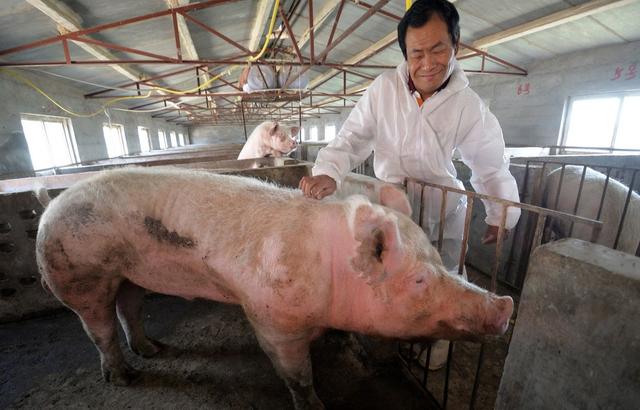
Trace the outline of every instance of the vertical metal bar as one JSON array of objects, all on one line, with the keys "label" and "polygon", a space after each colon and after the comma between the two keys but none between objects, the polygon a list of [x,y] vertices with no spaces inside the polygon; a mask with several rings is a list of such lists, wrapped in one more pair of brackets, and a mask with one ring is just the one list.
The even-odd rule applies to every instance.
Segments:
[{"label": "vertical metal bar", "polygon": [[428,375],[429,371],[429,366],[432,350],[432,346],[430,343],[427,348],[427,355],[425,364],[425,368],[423,372],[423,382],[422,384],[424,388],[427,388]]},{"label": "vertical metal bar", "polygon": [[497,278],[499,269],[503,246],[503,237],[504,237],[508,206],[503,204],[500,223],[498,231],[497,243],[496,244],[496,252],[494,268],[492,273],[491,286],[491,291],[495,293],[497,288]]},{"label": "vertical metal bar", "polygon": [[196,67],[196,80],[197,82],[198,94],[202,94],[202,90],[200,88],[200,84],[199,69],[200,68]]},{"label": "vertical metal bar", "polygon": [[596,218],[599,221],[601,217],[601,214],[605,198],[606,192],[608,187],[610,176],[612,169],[611,167],[607,167],[607,170],[605,183],[603,189],[602,195]]},{"label": "vertical metal bar", "polygon": [[470,403],[470,409],[474,409],[479,385],[479,380],[480,372],[484,357],[484,342],[480,346],[480,350],[479,354],[478,363],[476,370]]},{"label": "vertical metal bar", "polygon": [[301,145],[302,141],[302,111],[300,103],[298,106],[298,117],[299,125],[298,136],[298,140]]},{"label": "vertical metal bar", "polygon": [[440,214],[439,228],[438,239],[438,252],[440,253],[442,249],[443,241],[444,229],[444,225],[446,217],[446,213],[447,191],[444,189],[442,189],[442,194]]},{"label": "vertical metal bar", "polygon": [[538,177],[537,185],[536,189],[532,194],[532,196],[536,194],[540,195],[540,203],[536,205],[542,206],[543,196],[543,187],[545,180],[545,170],[548,162],[542,161],[542,167],[540,171],[540,175]]},{"label": "vertical metal bar", "polygon": [[531,248],[530,252],[541,244],[542,238],[547,217],[547,215],[541,214],[537,214],[537,220],[536,227]]},{"label": "vertical metal bar", "polygon": [[[582,193],[585,178],[587,169],[587,165],[584,165],[578,192],[573,212],[573,215],[576,215],[579,208],[580,201]],[[569,237],[573,236],[572,235],[575,222],[576,221],[572,220],[570,226],[569,233]]]},{"label": "vertical metal bar", "polygon": [[175,10],[172,10],[171,12],[174,34],[174,35],[176,46],[177,58],[180,63],[184,60],[182,60],[181,41],[180,43],[179,28],[177,22],[177,15]]},{"label": "vertical metal bar", "polygon": [[245,110],[244,101],[241,101],[241,109],[243,124],[244,130],[245,142],[248,140],[245,115]]},{"label": "vertical metal bar", "polygon": [[526,166],[524,179],[523,184],[523,189],[520,195],[520,202],[525,202],[526,199],[526,195],[528,191],[528,184],[530,168],[530,162],[528,159],[526,162]]},{"label": "vertical metal bar", "polygon": [[564,176],[565,172],[566,164],[563,164],[561,168],[561,172],[559,181],[555,198],[553,209],[557,209],[558,202],[559,200],[560,194],[564,180]]},{"label": "vertical metal bar", "polygon": [[472,213],[474,198],[469,192],[467,195],[467,208],[466,212],[464,230],[460,256],[459,259],[458,274],[461,275],[463,274],[464,264],[468,242],[469,236],[470,225]]},{"label": "vertical metal bar", "polygon": [[310,44],[310,64],[314,66],[315,54],[314,50],[315,46],[314,32],[313,11],[313,0],[308,0],[309,12],[309,22]]},{"label": "vertical metal bar", "polygon": [[629,187],[621,219],[618,228],[615,241],[612,249],[616,249],[619,241],[628,209],[630,201],[633,191],[633,187],[635,184],[635,182],[638,170],[634,170],[631,181]]},{"label": "vertical metal bar", "polygon": [[453,347],[454,342],[449,342],[448,354],[447,358],[445,374],[445,379],[443,393],[443,404],[442,408],[446,410],[448,398],[448,393],[450,373],[450,369],[452,360],[451,359]]},{"label": "vertical metal bar", "polygon": [[613,154],[613,149],[615,148],[615,144],[621,117],[622,110],[624,99],[624,97],[620,98],[619,99],[618,109],[617,111],[616,120],[614,125],[613,134],[611,138],[611,140],[609,152]]},{"label": "vertical metal bar", "polygon": [[70,53],[69,50],[68,43],[67,39],[63,39],[62,41],[65,59],[66,63],[69,64],[71,63]]},{"label": "vertical metal bar", "polygon": [[140,84],[138,83],[136,83],[137,95],[139,96],[141,95]]},{"label": "vertical metal bar", "polygon": [[[346,75],[347,75],[346,71],[343,71],[343,92],[346,96],[347,93],[346,86]],[[346,99],[343,99],[343,106],[347,107],[346,106]]]}]

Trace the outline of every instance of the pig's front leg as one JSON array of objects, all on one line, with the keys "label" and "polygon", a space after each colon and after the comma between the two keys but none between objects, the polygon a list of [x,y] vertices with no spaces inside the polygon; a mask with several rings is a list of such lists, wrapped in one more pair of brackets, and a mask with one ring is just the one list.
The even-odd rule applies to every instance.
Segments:
[{"label": "pig's front leg", "polygon": [[312,368],[309,351],[309,346],[312,339],[312,332],[299,335],[281,334],[271,329],[260,330],[256,326],[256,335],[261,346],[270,358],[277,372],[284,380],[292,395],[296,410],[315,410],[324,409],[324,406],[317,396],[313,385]]}]

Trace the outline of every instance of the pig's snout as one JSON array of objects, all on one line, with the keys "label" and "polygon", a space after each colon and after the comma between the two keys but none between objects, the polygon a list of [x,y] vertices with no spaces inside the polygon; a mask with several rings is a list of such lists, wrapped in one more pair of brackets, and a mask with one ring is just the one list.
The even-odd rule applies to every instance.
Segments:
[{"label": "pig's snout", "polygon": [[508,296],[503,296],[501,297],[497,297],[493,302],[495,311],[493,315],[488,315],[487,321],[485,324],[485,330],[487,334],[492,334],[501,335],[505,333],[508,328],[510,319],[512,315],[514,306],[512,298]]}]

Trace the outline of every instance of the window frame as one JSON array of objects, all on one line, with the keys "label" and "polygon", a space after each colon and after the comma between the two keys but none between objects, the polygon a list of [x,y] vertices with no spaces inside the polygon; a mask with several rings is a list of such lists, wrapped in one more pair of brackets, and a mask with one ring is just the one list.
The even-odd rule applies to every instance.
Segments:
[{"label": "window frame", "polygon": [[[141,153],[146,152],[150,152],[153,148],[152,142],[151,139],[151,130],[147,127],[142,126],[138,126],[137,129],[138,133],[138,137],[140,145],[140,151]],[[142,143],[141,145],[142,138],[140,134],[141,130],[144,130],[146,133],[146,140],[148,148],[148,150],[143,150]]]},{"label": "window frame", "polygon": [[[562,129],[560,143],[561,148],[560,153],[568,153],[600,151],[612,152],[619,151],[640,151],[635,149],[616,148],[615,144],[618,137],[618,132],[625,98],[630,97],[640,97],[640,90],[631,90],[629,91],[619,91],[607,93],[593,94],[569,97],[567,104],[566,103],[565,117],[562,123]],[[566,147],[572,115],[573,104],[577,101],[601,99],[602,98],[617,98],[619,102],[615,120],[609,142],[608,146],[598,147],[590,147],[574,146],[576,148]]]},{"label": "window frame", "polygon": [[162,151],[163,150],[168,148],[168,142],[166,136],[166,132],[162,129],[158,129],[157,133],[158,135],[159,147]]},{"label": "window frame", "polygon": [[[324,140],[322,141],[330,142],[337,137],[337,133],[338,131],[336,125],[332,123],[328,124],[325,124],[324,129]],[[330,138],[328,138],[328,134],[327,131],[329,128],[333,128],[333,136]]]},{"label": "window frame", "polygon": [[[114,123],[103,123],[103,136],[107,150],[107,154],[108,158],[116,158],[122,155],[128,155],[129,151],[126,136],[124,127],[122,124]],[[104,134],[105,128],[116,129],[118,130],[119,137],[119,141],[122,146],[123,154],[119,155],[111,156],[109,153],[108,145],[106,139],[106,135]]]},{"label": "window frame", "polygon": [[[30,158],[32,162],[32,166],[35,171],[43,170],[80,163],[80,157],[71,118],[58,116],[27,113],[20,113],[20,118],[23,134],[27,143]],[[38,121],[43,123],[43,128],[45,131],[45,137],[47,140],[47,152],[51,152],[49,139],[46,133],[46,128],[44,125],[45,122],[51,122],[60,123],[64,133],[66,145],[66,149],[69,154],[70,163],[66,164],[56,164],[52,167],[44,168],[36,168],[33,164],[32,154],[28,142],[28,138],[24,130],[23,120],[30,121]]]}]

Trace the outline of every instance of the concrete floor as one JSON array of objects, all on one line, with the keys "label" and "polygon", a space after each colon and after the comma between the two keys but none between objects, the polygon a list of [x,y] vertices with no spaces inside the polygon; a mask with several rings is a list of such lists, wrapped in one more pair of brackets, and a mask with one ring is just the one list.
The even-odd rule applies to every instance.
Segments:
[{"label": "concrete floor", "polygon": [[[145,305],[146,325],[150,336],[167,344],[168,348],[159,358],[141,359],[125,348],[125,356],[129,363],[141,371],[141,377],[130,387],[116,387],[103,382],[100,372],[98,355],[74,314],[68,311],[60,311],[51,316],[0,325],[0,408],[44,409],[115,408],[184,409],[204,408],[227,409],[291,409],[292,404],[288,390],[275,372],[269,360],[259,347],[251,329],[239,307],[198,300],[189,302],[178,298],[155,295],[148,298]],[[373,361],[353,335],[333,331],[317,340],[312,350],[316,390],[328,409],[426,409],[428,403],[422,393],[403,374],[397,361]]]}]

